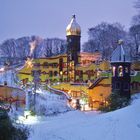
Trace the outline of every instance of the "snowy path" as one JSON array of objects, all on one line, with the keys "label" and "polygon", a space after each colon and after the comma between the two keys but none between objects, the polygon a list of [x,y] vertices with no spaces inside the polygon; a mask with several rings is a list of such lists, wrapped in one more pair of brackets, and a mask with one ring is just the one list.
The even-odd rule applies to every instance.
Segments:
[{"label": "snowy path", "polygon": [[83,112],[73,111],[53,117],[47,117],[46,120],[36,124],[34,124],[31,126],[34,132],[29,139],[30,140],[139,140],[140,138],[140,108],[139,110],[140,103],[140,99],[137,99],[133,104],[125,108],[109,113],[104,114],[100,114],[96,112],[85,113]]}]

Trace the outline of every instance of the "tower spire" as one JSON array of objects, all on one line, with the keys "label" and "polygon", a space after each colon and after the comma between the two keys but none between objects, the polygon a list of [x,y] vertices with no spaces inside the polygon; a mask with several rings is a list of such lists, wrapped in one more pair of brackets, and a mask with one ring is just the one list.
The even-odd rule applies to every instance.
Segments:
[{"label": "tower spire", "polygon": [[81,34],[81,29],[80,25],[76,22],[76,15],[74,15],[76,14],[72,15],[72,18],[66,29],[66,35],[69,36],[69,35],[80,36]]}]

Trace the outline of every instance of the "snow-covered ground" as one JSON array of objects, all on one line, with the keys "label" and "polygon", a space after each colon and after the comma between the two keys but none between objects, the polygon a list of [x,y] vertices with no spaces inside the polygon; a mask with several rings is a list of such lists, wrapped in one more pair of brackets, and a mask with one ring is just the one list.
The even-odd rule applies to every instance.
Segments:
[{"label": "snow-covered ground", "polygon": [[32,131],[29,140],[139,140],[140,138],[140,96],[139,94],[138,98],[133,101],[132,105],[116,111],[102,114],[98,112],[87,112],[71,111],[57,116],[51,117],[47,117],[41,121],[36,122],[38,123],[31,124]]},{"label": "snow-covered ground", "polygon": [[40,90],[40,93],[38,90],[37,93],[38,93],[36,97],[36,103],[35,107],[36,109],[37,115],[46,115],[44,116],[56,115],[60,113],[63,113],[68,111],[71,110],[67,103],[67,100],[65,96],[61,95],[57,95],[49,92],[50,91]]},{"label": "snow-covered ground", "polygon": [[[66,113],[62,113],[68,110],[69,110],[67,104],[66,100],[60,96],[52,94],[48,92],[42,92],[44,93],[39,93],[39,94],[36,99],[36,107],[38,114],[41,114],[43,111],[43,115],[47,115],[49,117],[28,117],[28,119],[22,118],[25,124],[30,126],[32,130],[30,135],[29,140],[140,140],[140,95],[136,96],[138,98],[135,98],[131,105],[122,109],[113,112],[101,114],[101,113],[95,111],[91,112],[70,111]],[[13,80],[14,82],[14,76],[13,72],[8,71],[6,75],[2,73],[0,75],[0,79],[1,77],[0,83],[2,84],[5,80],[8,81],[8,85],[14,85]],[[23,110],[19,111],[18,115],[19,115],[21,111],[23,114]],[[55,113],[55,112],[59,115],[54,115]],[[53,117],[52,115],[50,116],[49,114],[53,114]]]}]

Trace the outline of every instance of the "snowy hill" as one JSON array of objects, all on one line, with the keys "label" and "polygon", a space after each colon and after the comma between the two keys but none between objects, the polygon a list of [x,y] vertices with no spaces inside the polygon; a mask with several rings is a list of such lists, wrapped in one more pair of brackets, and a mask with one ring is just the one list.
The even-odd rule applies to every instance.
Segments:
[{"label": "snowy hill", "polygon": [[44,120],[40,122],[31,125],[33,131],[29,140],[139,140],[140,138],[140,96],[139,94],[139,98],[134,100],[132,104],[133,105],[131,105],[127,107],[113,112],[102,114],[98,112],[87,112],[71,111],[67,113],[54,117],[48,117]]}]

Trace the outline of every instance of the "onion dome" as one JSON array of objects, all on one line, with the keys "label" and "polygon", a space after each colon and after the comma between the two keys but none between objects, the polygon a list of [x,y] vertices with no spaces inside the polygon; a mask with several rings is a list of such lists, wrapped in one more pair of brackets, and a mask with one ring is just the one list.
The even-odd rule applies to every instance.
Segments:
[{"label": "onion dome", "polygon": [[81,29],[80,25],[76,22],[76,18],[75,15],[73,15],[71,20],[66,29],[66,34],[67,36],[72,35],[80,36],[81,34]]},{"label": "onion dome", "polygon": [[114,62],[130,62],[131,61],[130,58],[126,53],[123,46],[123,41],[121,40],[119,40],[119,43],[117,44],[119,44],[117,48],[113,51],[111,58],[111,62],[113,63]]}]

